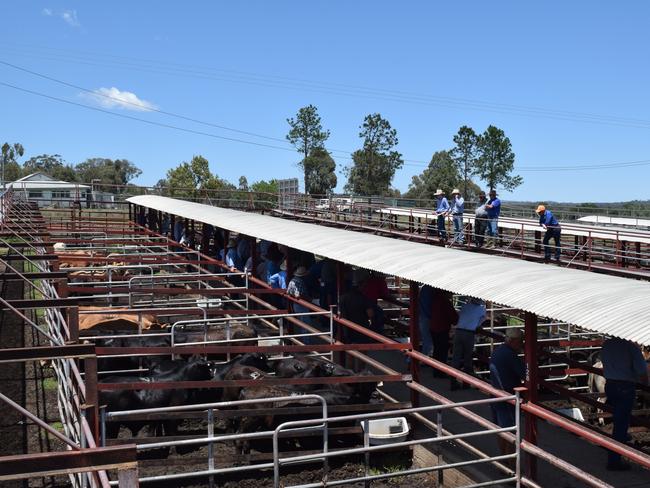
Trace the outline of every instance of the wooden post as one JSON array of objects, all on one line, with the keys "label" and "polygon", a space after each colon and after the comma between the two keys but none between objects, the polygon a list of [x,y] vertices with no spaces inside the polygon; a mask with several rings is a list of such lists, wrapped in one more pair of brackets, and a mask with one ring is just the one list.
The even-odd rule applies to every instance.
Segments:
[{"label": "wooden post", "polygon": [[125,468],[118,468],[118,488],[139,488],[138,467],[137,462]]},{"label": "wooden post", "polygon": [[[531,403],[537,403],[538,399],[539,374],[538,363],[538,353],[537,330],[538,328],[537,315],[527,312],[525,314],[524,349],[526,368],[526,386],[528,390],[528,396],[527,401]],[[535,416],[527,413],[525,416],[525,426],[524,439],[534,445],[537,445],[537,421]],[[535,456],[526,455],[526,472],[528,477],[534,481],[537,477],[537,460]]]}]

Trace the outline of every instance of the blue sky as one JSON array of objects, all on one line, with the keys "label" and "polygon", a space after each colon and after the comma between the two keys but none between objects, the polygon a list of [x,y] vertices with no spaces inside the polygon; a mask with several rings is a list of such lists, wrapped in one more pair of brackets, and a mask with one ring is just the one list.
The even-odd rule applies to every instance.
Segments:
[{"label": "blue sky", "polygon": [[[490,123],[503,129],[511,139],[524,184],[505,198],[530,200],[597,201],[647,199],[650,176],[650,62],[650,2],[551,1],[547,2],[495,1],[438,2],[326,1],[157,2],[7,1],[1,3],[0,60],[88,89],[126,98],[130,104],[106,106],[111,101],[0,64],[0,81],[20,88],[138,118],[211,134],[207,136],[152,125],[54,101],[0,85],[2,113],[0,140],[23,143],[27,156],[56,152],[74,164],[90,157],[128,158],[144,170],[138,182],[152,185],[169,169],[199,153],[208,158],[215,173],[235,183],[241,174],[253,180],[300,176],[295,152],[219,139],[227,137],[287,148],[287,143],[219,129],[218,125],[282,140],[287,132],[286,118],[310,102],[318,107],[325,127],[331,131],[328,148],[352,152],[360,146],[358,127],[367,113],[380,112],[398,131],[400,151],[409,162],[397,173],[393,185],[405,192],[413,174],[421,172],[434,151],[452,147],[452,137],[464,123],[482,132]],[[565,168],[637,161],[641,164],[575,171],[534,171],[530,168]],[[150,106],[214,125],[200,124],[145,110]],[[344,157],[336,162],[340,169],[348,162]]]}]

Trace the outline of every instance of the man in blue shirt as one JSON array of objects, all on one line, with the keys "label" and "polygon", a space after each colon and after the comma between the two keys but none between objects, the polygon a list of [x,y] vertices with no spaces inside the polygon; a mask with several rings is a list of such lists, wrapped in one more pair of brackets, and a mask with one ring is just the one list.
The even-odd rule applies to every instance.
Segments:
[{"label": "man in blue shirt", "polygon": [[[524,364],[518,355],[523,347],[523,332],[517,328],[509,328],[506,333],[505,342],[494,350],[491,357],[489,366],[491,383],[494,387],[505,391],[511,394],[514,393],[514,388],[520,386],[525,378],[526,369]],[[516,411],[514,405],[503,402],[491,403],[495,423],[503,428],[515,425],[515,415]],[[497,437],[501,454],[511,454],[514,450],[514,446],[505,439]]]},{"label": "man in blue shirt", "polygon": [[549,244],[551,238],[553,238],[555,243],[555,260],[559,263],[561,256],[561,246],[560,242],[561,234],[561,229],[559,223],[550,210],[547,210],[544,205],[539,205],[536,210],[536,212],[539,217],[539,225],[546,230],[545,235],[543,239],[544,251],[545,256],[543,261],[546,263],[550,262],[551,254],[551,250]]},{"label": "man in blue shirt", "polygon": [[464,205],[464,200],[457,188],[452,191],[452,196],[453,200],[450,212],[452,216],[454,229],[454,242],[462,244],[464,243],[463,221]]},{"label": "man in blue shirt", "polygon": [[227,245],[227,251],[224,258],[223,248],[220,252],[220,256],[221,260],[225,262],[227,266],[241,270],[243,267],[239,259],[237,252],[237,243],[234,238],[230,238]]},{"label": "man in blue shirt", "polygon": [[[477,329],[484,321],[486,314],[486,308],[485,304],[482,300],[470,297],[467,301],[461,308],[458,314],[459,318],[455,330],[453,344],[452,366],[457,369],[461,369],[468,374],[473,374],[473,356],[475,340],[475,333]],[[451,378],[451,390],[456,390],[459,386],[457,381]],[[464,389],[470,385],[463,384]]]},{"label": "man in blue shirt", "polygon": [[491,189],[489,193],[489,199],[485,206],[488,215],[487,230],[489,238],[487,247],[493,247],[496,245],[498,236],[498,220],[501,208],[501,203],[499,198],[497,198],[497,194],[495,189]]},{"label": "man in blue shirt", "polygon": [[[514,388],[520,386],[525,377],[525,365],[518,355],[523,346],[523,334],[521,330],[516,328],[509,328],[506,333],[505,342],[499,346],[494,350],[490,359],[490,376],[492,385],[509,393],[514,393]],[[501,427],[508,427],[514,425],[514,416],[515,410],[513,405],[502,403],[494,404],[495,421]]]},{"label": "man in blue shirt", "polygon": [[[636,381],[648,385],[648,366],[639,347],[629,341],[615,337],[607,340],[603,343],[601,354],[603,366],[603,374],[606,380],[605,391],[607,398],[607,404],[613,407],[613,438],[622,443],[626,443],[631,417],[636,395]],[[619,454],[609,451],[607,467],[608,470],[620,471],[630,469],[629,464],[623,462]]]},{"label": "man in blue shirt", "polygon": [[445,225],[445,221],[446,217],[450,210],[450,207],[448,202],[444,195],[444,193],[441,189],[437,189],[436,193],[434,195],[437,200],[437,206],[436,210],[437,218],[437,224],[438,234],[442,241],[446,241],[447,235]]}]

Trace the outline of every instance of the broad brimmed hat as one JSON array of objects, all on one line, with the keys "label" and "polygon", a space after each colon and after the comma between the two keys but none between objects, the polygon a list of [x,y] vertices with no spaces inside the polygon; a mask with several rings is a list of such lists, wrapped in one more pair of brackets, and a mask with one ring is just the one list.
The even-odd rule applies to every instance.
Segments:
[{"label": "broad brimmed hat", "polygon": [[455,194],[459,194],[461,193],[459,189],[455,188],[457,189],[452,189],[454,190],[450,193],[453,195]]},{"label": "broad brimmed hat", "polygon": [[227,245],[227,248],[233,248],[237,247],[237,241],[233,238],[229,238]]},{"label": "broad brimmed hat", "polygon": [[309,272],[305,266],[299,266],[295,271],[294,276],[298,277],[302,277],[307,276]]},{"label": "broad brimmed hat", "polygon": [[539,205],[536,210],[536,213],[545,212],[546,208],[544,205]]},{"label": "broad brimmed hat", "polygon": [[435,193],[434,192],[434,196],[438,196],[443,195],[445,194],[443,190],[441,189],[437,189]]}]

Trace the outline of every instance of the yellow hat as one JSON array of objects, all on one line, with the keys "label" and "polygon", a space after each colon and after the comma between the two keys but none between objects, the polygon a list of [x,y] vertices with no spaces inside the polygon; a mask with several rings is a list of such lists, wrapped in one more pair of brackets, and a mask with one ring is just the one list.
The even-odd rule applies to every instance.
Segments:
[{"label": "yellow hat", "polygon": [[537,213],[545,212],[546,211],[546,207],[543,205],[539,205],[536,210],[536,214]]}]

